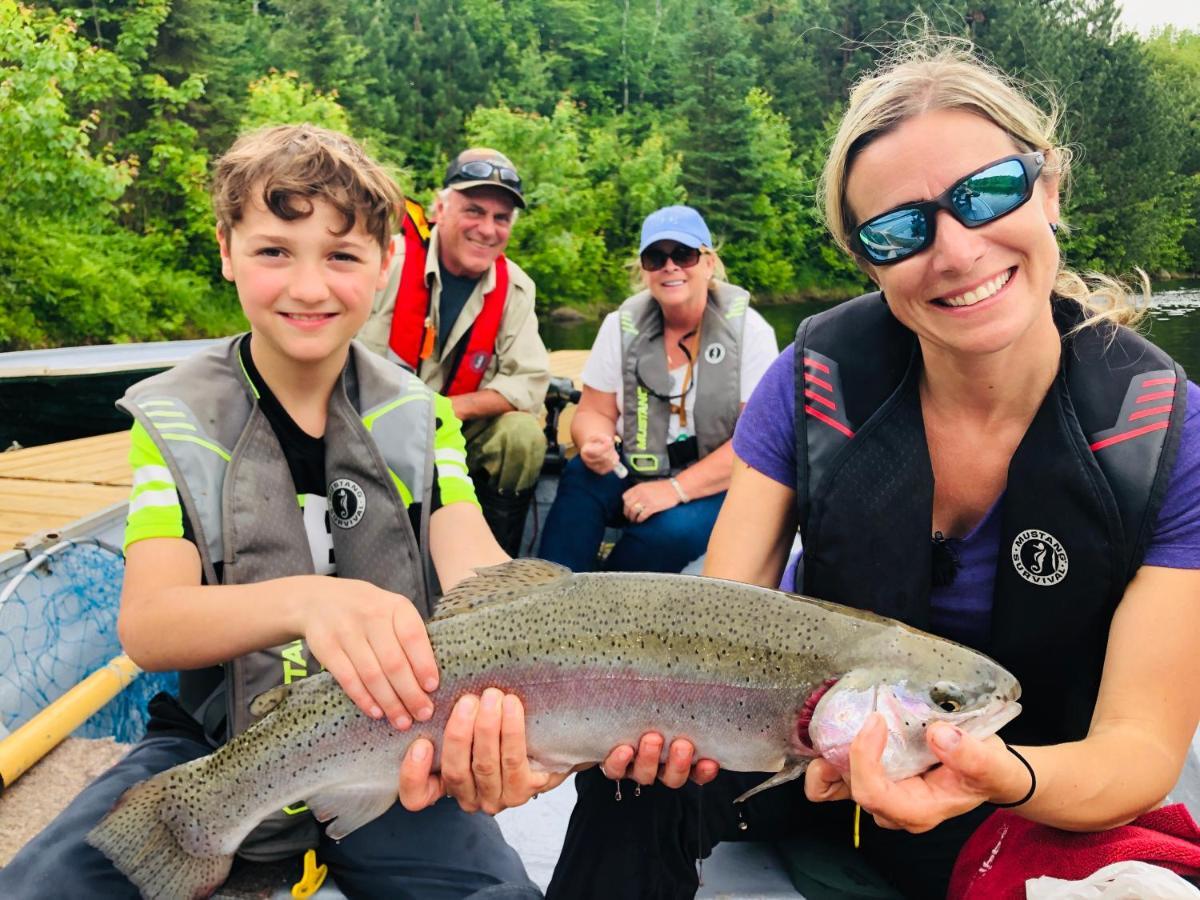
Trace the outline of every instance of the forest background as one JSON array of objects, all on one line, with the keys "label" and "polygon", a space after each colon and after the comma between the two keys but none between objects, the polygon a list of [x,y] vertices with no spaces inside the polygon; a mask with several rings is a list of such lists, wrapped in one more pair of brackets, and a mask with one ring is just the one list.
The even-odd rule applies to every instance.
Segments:
[{"label": "forest background", "polygon": [[[815,177],[849,87],[917,8],[911,0],[176,0],[92,0],[90,5],[0,2],[0,349],[218,335],[243,327],[235,296],[220,278],[206,183],[211,164],[242,130],[269,123],[307,121],[347,130],[393,168],[407,193],[427,203],[452,155],[468,144],[494,145],[515,160],[531,205],[514,230],[509,252],[534,277],[540,307],[602,308],[625,297],[641,218],[659,205],[686,201],[703,210],[733,278],[765,301],[852,296],[865,286],[862,277],[833,246],[814,214]],[[1080,151],[1065,219],[1072,228],[1062,245],[1071,265],[1119,274],[1141,267],[1154,275],[1200,272],[1200,33],[1168,29],[1144,38],[1119,26],[1115,0],[945,0],[922,10],[938,31],[971,38],[1001,69],[1055,93],[1065,106],[1064,137]]]}]

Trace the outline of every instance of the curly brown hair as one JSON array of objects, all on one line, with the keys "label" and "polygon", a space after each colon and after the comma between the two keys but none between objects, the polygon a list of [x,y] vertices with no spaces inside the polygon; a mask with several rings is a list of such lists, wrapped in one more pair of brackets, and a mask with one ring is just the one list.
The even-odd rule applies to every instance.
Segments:
[{"label": "curly brown hair", "polygon": [[310,124],[270,126],[241,135],[215,165],[211,193],[218,227],[226,236],[241,219],[246,205],[256,193],[267,209],[286,222],[311,216],[315,199],[323,200],[333,206],[345,221],[339,237],[354,229],[361,215],[365,230],[386,250],[391,239],[396,218],[404,198],[393,178],[380,164],[371,159],[357,143],[344,134]]}]

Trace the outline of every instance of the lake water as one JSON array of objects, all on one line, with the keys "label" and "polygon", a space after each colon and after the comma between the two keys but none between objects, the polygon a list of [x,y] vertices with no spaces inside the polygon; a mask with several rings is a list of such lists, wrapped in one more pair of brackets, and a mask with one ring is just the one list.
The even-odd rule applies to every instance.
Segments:
[{"label": "lake water", "polygon": [[[1155,285],[1149,323],[1142,332],[1180,363],[1193,381],[1200,381],[1200,281],[1179,281]],[[774,328],[781,349],[793,340],[796,329],[803,318],[835,305],[831,303],[807,302],[760,307],[759,311]],[[589,349],[599,326],[599,320],[565,324],[550,321],[547,316],[540,324],[541,335],[550,349]]]}]

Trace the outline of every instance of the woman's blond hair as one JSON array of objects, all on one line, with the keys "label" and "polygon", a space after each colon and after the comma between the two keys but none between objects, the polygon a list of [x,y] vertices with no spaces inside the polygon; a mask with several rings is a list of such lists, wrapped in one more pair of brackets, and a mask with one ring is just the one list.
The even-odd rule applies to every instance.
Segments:
[{"label": "woman's blond hair", "polygon": [[[818,198],[827,227],[838,246],[857,258],[848,240],[856,224],[846,199],[846,183],[854,158],[862,149],[903,122],[930,110],[961,109],[980,115],[1007,133],[1019,151],[1046,150],[1045,172],[1058,174],[1060,191],[1067,193],[1073,150],[1057,142],[1061,108],[1051,90],[1043,88],[1047,108],[1043,110],[1030,99],[1028,88],[978,58],[969,40],[929,35],[896,44],[877,67],[855,83],[822,172]],[[1079,274],[1060,264],[1053,290],[1058,295],[1075,301],[1086,311],[1086,325],[1102,321],[1132,326],[1145,314],[1145,306],[1120,280],[1097,273]],[[1145,301],[1149,296],[1149,280],[1139,269]]]}]

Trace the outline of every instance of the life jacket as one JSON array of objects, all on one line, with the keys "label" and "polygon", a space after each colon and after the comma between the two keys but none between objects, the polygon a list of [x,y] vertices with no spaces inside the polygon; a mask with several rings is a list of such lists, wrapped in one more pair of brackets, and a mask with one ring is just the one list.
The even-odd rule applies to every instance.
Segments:
[{"label": "life jacket", "polygon": [[[433,325],[431,292],[425,276],[431,230],[419,205],[410,200],[405,200],[406,211],[401,228],[405,252],[389,338],[389,348],[394,359],[413,372],[418,372],[422,361],[433,355],[437,336]],[[502,253],[495,262],[495,285],[485,296],[482,308],[465,337],[445,381],[444,395],[451,396],[477,391],[494,355],[508,291],[509,277],[506,257]]]},{"label": "life jacket", "polygon": [[[1043,744],[1081,739],[1087,732],[1097,696],[1111,618],[1143,558],[1170,478],[1186,408],[1186,375],[1167,354],[1127,328],[1087,327],[1072,333],[1083,317],[1078,304],[1055,298],[1052,312],[1064,344],[1059,372],[1011,460],[1001,514],[1001,539],[992,604],[991,638],[982,649],[1011,670],[1022,682],[1024,712],[1003,731],[1009,741]],[[798,584],[805,593],[884,614],[925,629],[930,623],[933,478],[918,392],[922,361],[919,344],[873,292],[806,319],[799,327],[795,342],[796,390],[797,499],[803,558]]]},{"label": "life jacket", "polygon": [[[170,370],[133,385],[118,404],[145,428],[167,465],[192,528],[207,584],[244,584],[315,571],[292,476],[279,441],[257,402],[258,396],[238,357],[239,335],[206,350]],[[428,547],[434,432],[432,392],[418,379],[354,343],[346,366],[330,398],[325,438],[329,512],[338,577],[362,579],[409,598],[425,618],[431,613],[428,558],[418,547]],[[249,704],[264,691],[291,680],[296,673],[315,674],[322,667],[301,640],[241,656],[224,665],[224,686],[211,700],[225,705],[226,734],[208,734],[214,744],[242,732],[255,720]],[[272,814],[245,840],[239,853],[252,860],[273,860],[316,845],[318,832],[305,806],[301,805]],[[422,503],[419,546],[406,509],[414,500]],[[182,696],[187,678],[202,678],[198,672],[180,672]]]},{"label": "life jacket", "polygon": [[740,381],[744,326],[750,296],[744,289],[714,280],[700,326],[700,345],[694,365],[694,429],[698,455],[682,462],[667,443],[672,404],[660,398],[670,396],[670,379],[663,344],[663,318],[660,306],[645,289],[626,300],[618,310],[622,342],[623,411],[623,450],[634,475],[650,478],[665,477],[690,462],[703,457],[730,439],[740,412]]}]

